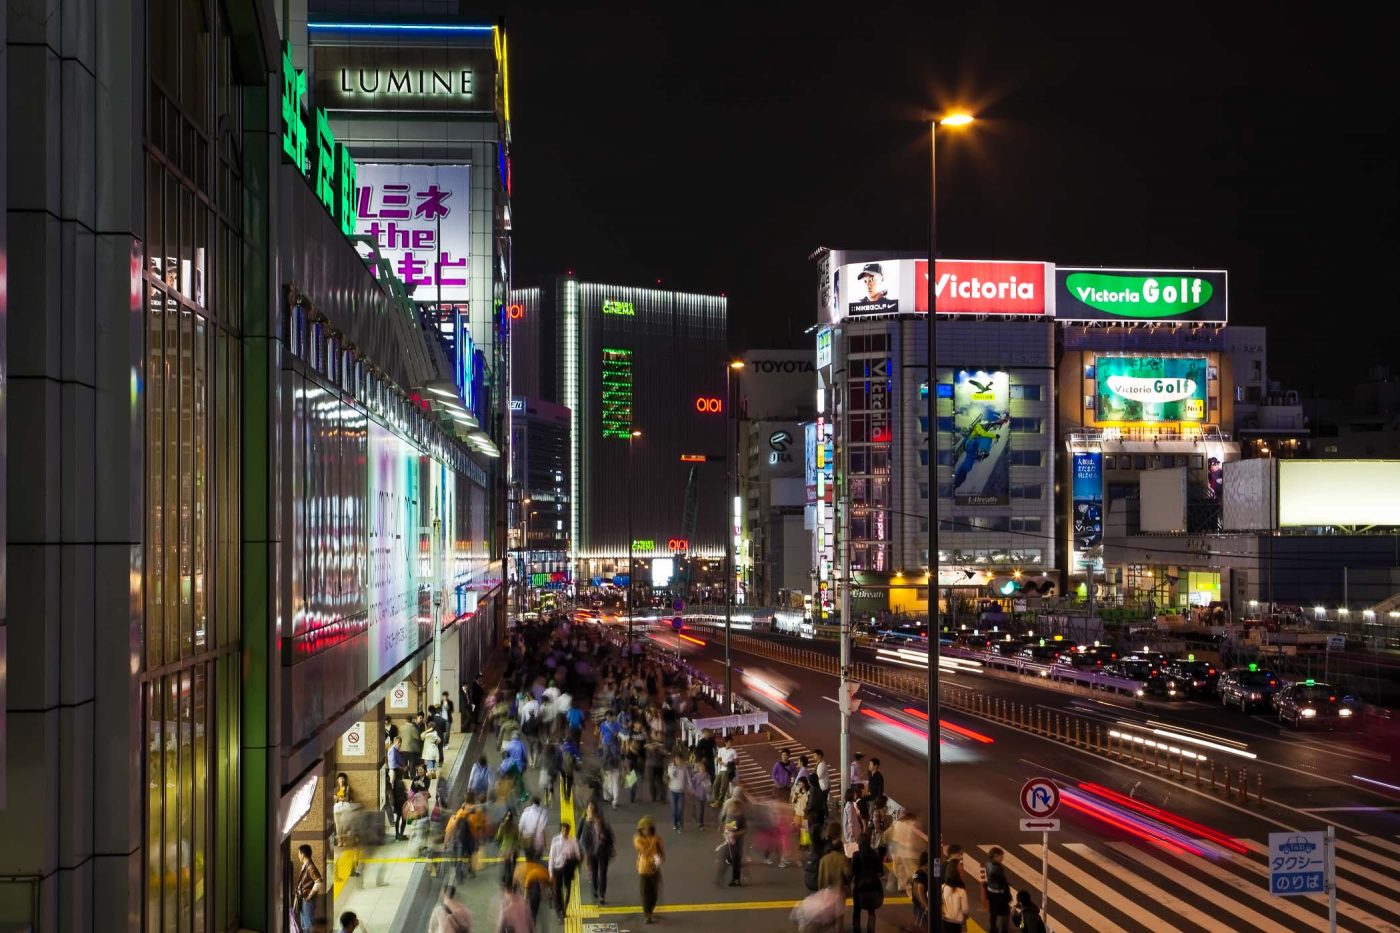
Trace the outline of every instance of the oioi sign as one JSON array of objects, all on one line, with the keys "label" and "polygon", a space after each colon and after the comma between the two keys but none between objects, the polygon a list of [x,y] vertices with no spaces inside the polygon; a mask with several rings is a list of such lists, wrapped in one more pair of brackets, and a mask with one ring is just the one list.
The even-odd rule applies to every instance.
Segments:
[{"label": "oioi sign", "polygon": [[1223,270],[1149,270],[1059,267],[1055,271],[1056,292],[1055,307],[1059,321],[1089,321],[1227,323],[1227,272]]}]

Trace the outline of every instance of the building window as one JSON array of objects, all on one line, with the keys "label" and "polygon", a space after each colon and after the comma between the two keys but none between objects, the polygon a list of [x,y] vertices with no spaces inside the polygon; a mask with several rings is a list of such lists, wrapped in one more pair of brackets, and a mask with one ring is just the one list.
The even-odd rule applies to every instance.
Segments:
[{"label": "building window", "polygon": [[1042,387],[1038,384],[1015,384],[1010,386],[1009,397],[1013,400],[1040,401],[1042,397]]},{"label": "building window", "polygon": [[1010,488],[1010,494],[1011,498],[1031,499],[1042,499],[1042,486],[1039,484],[1025,484],[1023,485],[1012,485]]},{"label": "building window", "polygon": [[1009,452],[1009,465],[1030,466],[1038,467],[1042,465],[1042,452],[1037,450],[1022,450],[1014,449]]},{"label": "building window", "polygon": [[[950,432],[954,431],[954,418],[950,417],[939,417],[937,420],[939,432]],[[927,418],[920,418],[920,431],[927,431]]]},{"label": "building window", "polygon": [[1042,529],[1042,518],[1031,516],[1012,516],[1011,521],[1010,530],[1014,532],[1040,532]]},{"label": "building window", "polygon": [[1039,418],[1027,417],[1012,417],[1010,426],[1013,433],[1042,433],[1042,428],[1043,420]]}]

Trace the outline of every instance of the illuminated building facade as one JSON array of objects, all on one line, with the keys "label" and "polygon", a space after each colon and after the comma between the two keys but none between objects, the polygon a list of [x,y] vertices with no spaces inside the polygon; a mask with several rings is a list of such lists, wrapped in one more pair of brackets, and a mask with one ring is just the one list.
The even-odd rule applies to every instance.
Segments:
[{"label": "illuminated building facade", "polygon": [[[665,289],[585,282],[569,275],[514,292],[511,300],[538,329],[539,377],[543,392],[571,411],[569,528],[575,579],[582,584],[627,570],[629,513],[638,560],[690,556],[712,559],[723,555],[726,509],[719,509],[725,481],[725,393],[727,300],[723,297]],[[706,455],[705,462],[681,462],[684,454]],[[516,371],[530,364],[517,356]],[[684,541],[684,552],[670,545]],[[645,568],[638,563],[639,582]]]}]

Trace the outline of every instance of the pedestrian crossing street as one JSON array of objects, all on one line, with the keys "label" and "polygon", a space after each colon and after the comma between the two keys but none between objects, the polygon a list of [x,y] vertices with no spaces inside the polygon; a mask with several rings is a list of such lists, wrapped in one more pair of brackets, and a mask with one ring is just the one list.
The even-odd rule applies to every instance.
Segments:
[{"label": "pedestrian crossing street", "polygon": [[[771,726],[776,737],[774,742],[764,744],[739,746],[736,762],[736,774],[739,782],[749,794],[758,797],[765,797],[775,793],[776,787],[772,779],[772,767],[783,749],[787,749],[794,764],[804,755],[808,756],[810,765],[815,768],[815,757],[811,750],[775,726]],[[830,793],[833,799],[840,793],[834,779]]]},{"label": "pedestrian crossing street", "polygon": [[[1170,848],[1107,840],[1093,843],[1056,843],[1052,834],[1048,916],[1056,933],[1171,933],[1259,931],[1270,933],[1328,930],[1327,896],[1277,897],[1269,894],[1265,844],[1241,839],[1249,854],[1213,860]],[[1338,930],[1400,933],[1400,841],[1374,836],[1343,838],[1338,834]],[[1030,889],[1040,900],[1041,848],[1038,842],[1022,844],[994,843],[1006,850],[1004,864],[1015,890]],[[968,848],[970,862],[984,863],[994,842]],[[975,882],[976,868],[969,863],[966,877]],[[981,903],[975,892],[970,900]],[[974,912],[980,921],[985,912]]]}]

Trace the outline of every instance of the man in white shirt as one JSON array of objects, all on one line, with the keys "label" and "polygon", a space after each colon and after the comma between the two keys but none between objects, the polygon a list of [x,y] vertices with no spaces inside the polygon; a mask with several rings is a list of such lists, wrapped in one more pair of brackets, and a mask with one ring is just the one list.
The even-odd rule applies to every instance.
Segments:
[{"label": "man in white shirt", "polygon": [[729,796],[730,784],[736,771],[737,750],[733,748],[731,736],[725,736],[720,747],[716,750],[716,773],[712,788],[712,799],[711,806],[717,807],[722,806]]},{"label": "man in white shirt", "polygon": [[849,766],[847,789],[859,786],[864,786],[866,782],[866,767],[864,761],[864,755],[860,752],[855,752]]},{"label": "man in white shirt", "polygon": [[824,794],[830,793],[830,785],[829,768],[824,756],[824,752],[820,749],[815,749],[813,753],[816,759],[815,773],[819,790]]},{"label": "man in white shirt", "polygon": [[562,924],[570,897],[573,880],[582,855],[577,839],[572,836],[570,824],[566,822],[561,822],[560,831],[551,841],[547,865],[555,894],[555,905],[557,915]]},{"label": "man in white shirt", "polygon": [[535,796],[519,817],[519,825],[520,836],[527,858],[536,859],[544,852],[548,820],[548,813],[542,805],[540,797]]}]

